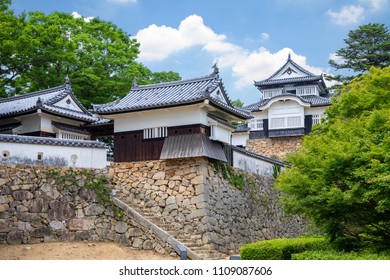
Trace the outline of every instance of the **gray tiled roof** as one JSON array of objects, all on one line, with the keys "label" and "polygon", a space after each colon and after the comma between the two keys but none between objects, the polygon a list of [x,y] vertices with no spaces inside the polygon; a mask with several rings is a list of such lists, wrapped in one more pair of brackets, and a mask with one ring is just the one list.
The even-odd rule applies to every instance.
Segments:
[{"label": "gray tiled roof", "polygon": [[281,95],[275,96],[269,99],[262,99],[261,101],[245,106],[244,108],[249,111],[256,111],[261,107],[265,105],[275,98],[284,97],[296,97],[303,101],[304,102],[309,103],[311,107],[326,106],[330,105],[330,100],[331,96],[330,95],[322,96],[313,95],[301,96],[293,94],[283,94]]},{"label": "gray tiled roof", "polygon": [[85,147],[97,148],[106,149],[106,145],[103,142],[84,140],[76,140],[62,139],[46,137],[40,137],[26,136],[16,135],[0,134],[0,142],[17,143],[36,144],[59,146]]},{"label": "gray tiled roof", "polygon": [[231,128],[235,128],[235,126],[234,125],[219,117],[212,114],[208,114],[207,116],[216,121]]},{"label": "gray tiled roof", "polygon": [[52,125],[58,129],[61,130],[76,133],[80,134],[89,135],[89,134],[84,128],[72,125],[52,121]]},{"label": "gray tiled roof", "polygon": [[[295,83],[306,82],[310,82],[321,81],[322,83],[325,88],[325,84],[323,80],[323,76],[321,75],[316,75],[305,69],[296,63],[292,60],[290,55],[289,55],[286,63],[281,67],[272,75],[268,78],[264,80],[260,81],[255,81],[254,85],[258,87],[267,86]],[[300,71],[306,75],[307,76],[300,77],[296,77],[280,79],[274,79],[288,64],[292,66]]]},{"label": "gray tiled roof", "polygon": [[[199,78],[149,85],[133,85],[129,93],[123,98],[117,101],[101,105],[94,105],[94,111],[100,114],[105,114],[135,111],[179,105],[191,104],[192,103],[201,102],[208,99],[212,105],[219,107],[243,118],[250,118],[249,112],[233,107],[226,93],[225,94],[222,81],[216,73],[211,74],[211,75]],[[227,101],[227,104],[212,97],[211,98],[211,93],[220,86]]]},{"label": "gray tiled roof", "polygon": [[236,131],[235,129],[234,133],[246,132],[250,131],[250,128],[249,128],[247,123],[243,124],[238,126],[236,126]]},{"label": "gray tiled roof", "polygon": [[262,160],[275,164],[282,166],[290,167],[290,164],[287,163],[282,161],[276,160],[275,159],[264,156],[239,147],[235,146],[231,146],[233,150],[249,156]]},{"label": "gray tiled roof", "polygon": [[[9,117],[20,114],[33,112],[40,108],[44,111],[75,119],[82,120],[88,122],[93,122],[97,120],[88,110],[84,108],[82,104],[75,97],[68,82],[60,86],[48,89],[16,96],[8,98],[0,99],[0,118],[5,117]],[[54,105],[54,104],[67,96],[68,94],[78,105],[82,111],[82,112],[60,107]]]}]

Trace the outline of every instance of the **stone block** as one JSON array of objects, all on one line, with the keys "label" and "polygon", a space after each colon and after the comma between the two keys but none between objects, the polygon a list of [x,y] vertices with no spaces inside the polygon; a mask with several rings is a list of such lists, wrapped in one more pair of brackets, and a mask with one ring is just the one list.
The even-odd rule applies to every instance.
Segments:
[{"label": "stone block", "polygon": [[70,218],[75,217],[75,205],[72,203],[61,204],[58,208],[50,209],[48,211],[48,217],[52,220],[62,220]]},{"label": "stone block", "polygon": [[164,180],[165,178],[165,172],[156,172],[152,177],[153,180]]},{"label": "stone block", "polygon": [[7,204],[0,204],[0,213],[4,213],[5,212],[9,209],[9,205]]},{"label": "stone block", "polygon": [[93,190],[87,189],[81,189],[79,193],[79,196],[84,200],[88,202],[97,202],[98,200],[97,196]]},{"label": "stone block", "polygon": [[134,238],[132,245],[132,247],[137,248],[142,248],[142,246],[144,242],[142,239],[138,238]]},{"label": "stone block", "polygon": [[32,200],[30,206],[30,212],[35,213],[39,213],[46,212],[48,209],[48,204],[46,200],[42,198],[36,198]]},{"label": "stone block", "polygon": [[55,221],[51,221],[49,224],[49,225],[51,229],[56,231],[58,230],[62,230],[64,228],[64,224],[61,222],[57,221],[53,220]]},{"label": "stone block", "polygon": [[92,204],[84,208],[84,211],[86,216],[94,216],[99,215],[103,213],[105,209],[104,207],[98,204]]},{"label": "stone block", "polygon": [[137,228],[131,228],[127,231],[126,235],[128,238],[131,237],[135,237],[142,236],[144,233],[141,229]]},{"label": "stone block", "polygon": [[126,232],[128,228],[128,224],[124,222],[120,221],[116,223],[115,227],[115,231],[120,234],[124,233]]},{"label": "stone block", "polygon": [[207,213],[206,209],[198,209],[193,211],[187,216],[188,221],[189,220],[193,220],[191,219],[199,218],[203,217],[207,215]]},{"label": "stone block", "polygon": [[39,227],[41,228],[37,228],[32,231],[31,236],[34,237],[41,237],[50,236],[52,233],[51,229],[48,227]]},{"label": "stone block", "polygon": [[0,178],[0,187],[6,184],[8,181],[7,179]]},{"label": "stone block", "polygon": [[22,190],[18,190],[18,191],[13,192],[13,198],[18,201],[29,200],[33,198],[34,197],[32,193],[29,191]]},{"label": "stone block", "polygon": [[33,229],[30,223],[28,222],[20,222],[22,221],[18,222],[18,229],[24,231],[32,231]]},{"label": "stone block", "polygon": [[56,188],[55,186],[48,184],[43,184],[43,185],[40,189],[41,192],[45,195],[52,199],[57,199],[60,195],[60,194]]},{"label": "stone block", "polygon": [[202,202],[206,202],[206,197],[203,195],[197,195],[199,196],[192,197],[191,200],[191,204],[201,203]]},{"label": "stone block", "polygon": [[176,200],[175,196],[169,196],[166,200],[166,205],[174,204],[176,201]]},{"label": "stone block", "polygon": [[4,219],[0,219],[0,233],[5,232],[9,232],[10,230],[9,226],[9,222]]},{"label": "stone block", "polygon": [[17,230],[11,230],[7,235],[7,243],[10,244],[21,244],[23,240],[23,231]]},{"label": "stone block", "polygon": [[0,204],[4,204],[8,203],[8,199],[7,196],[3,195],[4,196],[0,196]]},{"label": "stone block", "polygon": [[34,213],[22,212],[16,212],[16,214],[15,214],[17,218],[21,221],[28,222],[32,222],[30,221],[34,220],[32,219],[38,215]]}]

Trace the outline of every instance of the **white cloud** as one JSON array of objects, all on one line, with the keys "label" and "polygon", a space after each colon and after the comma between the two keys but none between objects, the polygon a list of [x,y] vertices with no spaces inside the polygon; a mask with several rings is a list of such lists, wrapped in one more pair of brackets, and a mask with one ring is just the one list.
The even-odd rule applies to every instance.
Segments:
[{"label": "white cloud", "polygon": [[[75,18],[82,18],[82,17],[78,12],[74,11],[70,14]],[[89,22],[95,18],[93,17],[85,17],[83,18],[85,22]]]},{"label": "white cloud", "polygon": [[120,4],[135,3],[137,3],[137,0],[106,0],[109,2]]},{"label": "white cloud", "polygon": [[331,53],[328,58],[330,59],[328,60],[332,60],[338,64],[341,64],[345,62],[344,58],[340,56],[339,56],[335,53]]},{"label": "white cloud", "polygon": [[346,5],[348,6],[343,6],[340,11],[336,12],[331,10],[331,9],[327,11],[327,15],[330,16],[334,23],[340,25],[344,25],[358,23],[364,18],[364,8],[360,6],[352,5]]},{"label": "white cloud", "polygon": [[146,28],[139,31],[138,32],[135,37],[141,43],[140,50],[141,52],[139,58],[143,61],[160,61],[165,59],[171,54],[196,46],[204,46],[209,43],[211,48],[216,48],[212,45],[225,40],[226,36],[217,34],[210,28],[204,25],[203,20],[200,16],[192,15],[182,21],[177,29],[163,25],[164,26],[158,26],[154,24]]},{"label": "white cloud", "polygon": [[140,53],[139,60],[142,62],[163,61],[173,54],[182,51],[187,50],[195,46],[200,47],[202,51],[212,55],[221,69],[230,69],[237,89],[241,89],[254,86],[252,81],[266,79],[282,66],[286,62],[289,52],[293,60],[311,72],[318,74],[322,73],[321,69],[309,66],[306,61],[306,57],[295,54],[293,50],[286,48],[274,53],[262,47],[256,50],[248,50],[227,41],[226,35],[216,33],[209,27],[204,24],[202,17],[195,15],[191,15],[183,20],[177,28],[153,25],[139,31],[135,37],[140,43]]},{"label": "white cloud", "polygon": [[269,34],[264,32],[265,33],[261,33],[261,39],[264,41],[268,40],[270,38]]},{"label": "white cloud", "polygon": [[388,1],[389,0],[360,0],[363,4],[367,4],[371,10],[375,11],[379,11],[384,8]]}]

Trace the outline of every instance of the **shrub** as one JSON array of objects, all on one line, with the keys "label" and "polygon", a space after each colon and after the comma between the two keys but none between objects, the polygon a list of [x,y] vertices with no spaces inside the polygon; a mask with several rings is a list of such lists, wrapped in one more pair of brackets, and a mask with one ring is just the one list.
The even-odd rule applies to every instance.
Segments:
[{"label": "shrub", "polygon": [[298,238],[290,238],[276,239],[261,241],[244,245],[241,249],[240,255],[241,259],[246,260],[290,260],[292,255],[293,254],[298,253],[309,250],[321,250],[325,248],[330,248],[329,243],[322,237],[300,237]]},{"label": "shrub", "polygon": [[323,250],[321,251],[307,251],[295,254],[292,254],[292,259],[295,260],[390,260],[390,253],[382,253],[378,254],[369,252],[342,252],[334,250]]}]

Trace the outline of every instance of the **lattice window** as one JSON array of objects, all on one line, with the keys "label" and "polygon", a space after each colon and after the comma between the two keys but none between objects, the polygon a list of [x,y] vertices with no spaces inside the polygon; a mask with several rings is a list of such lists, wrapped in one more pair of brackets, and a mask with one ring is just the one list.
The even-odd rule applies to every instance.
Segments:
[{"label": "lattice window", "polygon": [[159,138],[166,137],[168,136],[168,132],[167,127],[156,127],[154,128],[148,128],[144,129],[143,134],[143,138],[146,139]]},{"label": "lattice window", "polygon": [[317,114],[313,114],[312,117],[312,124],[314,125],[320,123],[322,116],[323,115]]},{"label": "lattice window", "polygon": [[302,121],[302,117],[300,116],[291,116],[287,117],[281,117],[271,118],[270,123],[270,128],[273,129],[292,128],[301,127],[303,126]]},{"label": "lattice window", "polygon": [[263,130],[263,119],[257,119],[256,122],[256,129],[261,130]]}]

